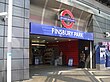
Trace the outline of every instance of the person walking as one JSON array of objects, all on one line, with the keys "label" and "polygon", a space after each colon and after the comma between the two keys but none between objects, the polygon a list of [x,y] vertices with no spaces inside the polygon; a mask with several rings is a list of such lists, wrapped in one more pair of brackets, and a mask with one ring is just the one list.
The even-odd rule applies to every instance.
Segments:
[{"label": "person walking", "polygon": [[79,67],[84,68],[85,66],[85,54],[83,50],[80,54],[80,58]]}]

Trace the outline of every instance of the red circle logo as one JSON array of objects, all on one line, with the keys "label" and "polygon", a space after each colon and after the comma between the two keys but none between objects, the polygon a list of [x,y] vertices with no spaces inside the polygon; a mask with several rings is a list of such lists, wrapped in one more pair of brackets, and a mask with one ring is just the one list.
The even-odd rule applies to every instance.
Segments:
[{"label": "red circle logo", "polygon": [[[72,28],[72,26],[73,26],[75,22],[73,14],[68,10],[65,10],[61,12],[60,15],[60,19],[64,27],[68,28]],[[70,22],[68,25],[66,22],[66,21]],[[68,16],[69,17],[66,16],[67,14]]]}]

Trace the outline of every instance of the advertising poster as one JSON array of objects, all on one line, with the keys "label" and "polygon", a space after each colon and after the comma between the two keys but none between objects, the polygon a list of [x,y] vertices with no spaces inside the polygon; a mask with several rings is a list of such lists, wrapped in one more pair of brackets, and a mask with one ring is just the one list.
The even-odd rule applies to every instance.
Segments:
[{"label": "advertising poster", "polygon": [[100,64],[105,64],[106,63],[106,59],[105,48],[101,47],[100,50]]}]

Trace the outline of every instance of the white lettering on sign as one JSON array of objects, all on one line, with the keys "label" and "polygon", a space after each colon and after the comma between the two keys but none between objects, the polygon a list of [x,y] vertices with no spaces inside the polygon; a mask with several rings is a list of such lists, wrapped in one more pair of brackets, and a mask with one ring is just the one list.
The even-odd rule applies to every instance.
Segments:
[{"label": "white lettering on sign", "polygon": [[83,37],[83,33],[78,32],[74,32],[74,36],[79,37]]},{"label": "white lettering on sign", "polygon": [[73,36],[73,32],[65,30],[52,28],[52,34],[56,34],[69,36]]},{"label": "white lettering on sign", "polygon": [[52,34],[57,34],[61,36],[62,35],[71,36],[83,38],[83,33],[79,32],[75,32],[66,30],[60,29],[52,28]]}]

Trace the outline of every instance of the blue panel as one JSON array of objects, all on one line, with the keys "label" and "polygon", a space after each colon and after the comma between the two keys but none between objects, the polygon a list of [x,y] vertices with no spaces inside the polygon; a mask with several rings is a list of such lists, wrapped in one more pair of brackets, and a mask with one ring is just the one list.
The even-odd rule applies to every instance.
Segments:
[{"label": "blue panel", "polygon": [[98,46],[96,50],[96,54],[95,52],[96,58],[96,64],[100,64],[100,47]]},{"label": "blue panel", "polygon": [[110,67],[110,54],[108,55],[106,55],[106,67]]},{"label": "blue panel", "polygon": [[33,34],[38,34],[51,36],[55,36],[69,38],[74,38],[88,40],[93,40],[93,33],[84,32],[75,30],[71,30],[71,29],[64,28],[53,26],[44,25],[33,23],[31,21],[30,26],[30,33]]}]

